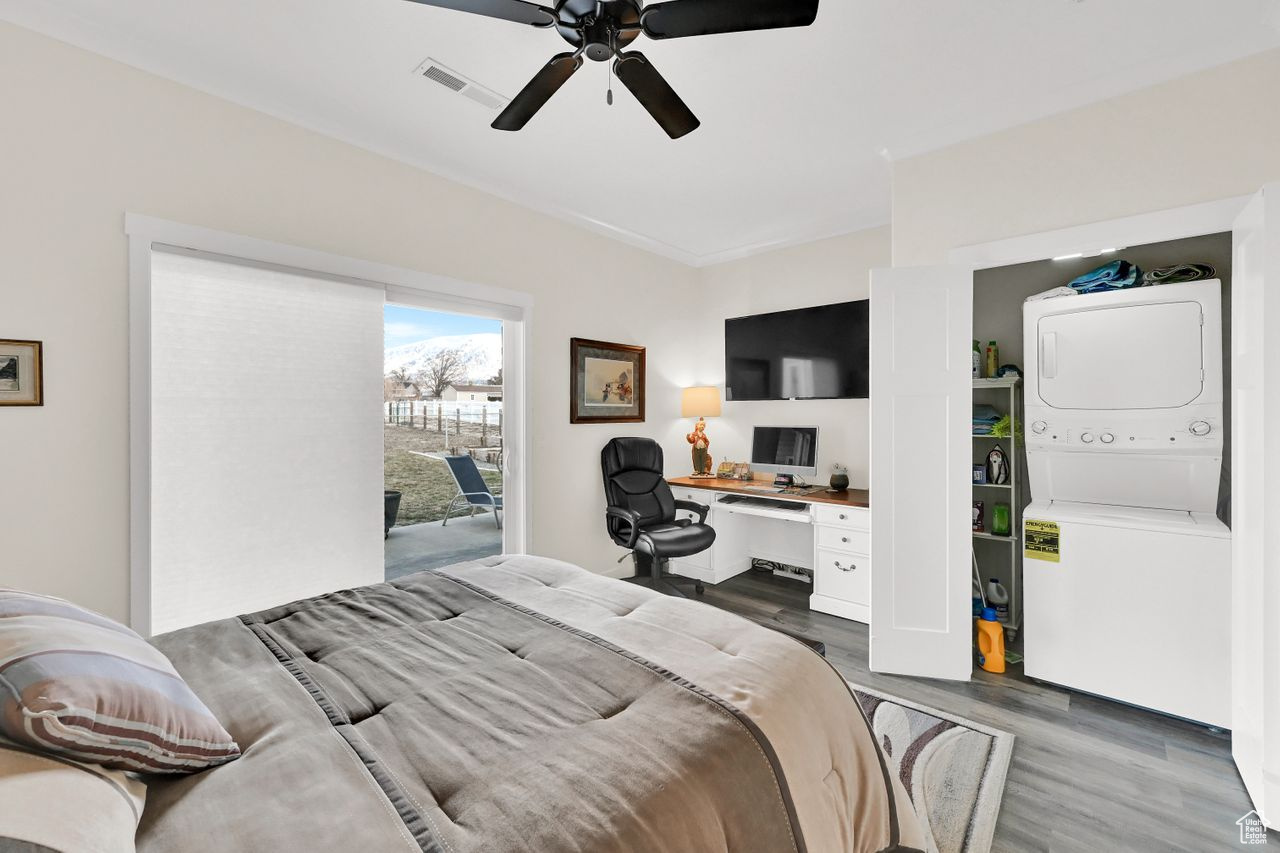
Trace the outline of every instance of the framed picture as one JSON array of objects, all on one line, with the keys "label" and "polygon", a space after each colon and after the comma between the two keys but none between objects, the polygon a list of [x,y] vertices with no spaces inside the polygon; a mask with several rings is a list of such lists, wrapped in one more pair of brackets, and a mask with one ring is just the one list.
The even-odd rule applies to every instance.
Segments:
[{"label": "framed picture", "polygon": [[33,341],[0,339],[0,406],[43,406],[43,381],[42,342]]},{"label": "framed picture", "polygon": [[574,424],[601,423],[636,423],[645,421],[645,347],[574,338],[570,341],[570,383],[571,387],[570,422]]}]

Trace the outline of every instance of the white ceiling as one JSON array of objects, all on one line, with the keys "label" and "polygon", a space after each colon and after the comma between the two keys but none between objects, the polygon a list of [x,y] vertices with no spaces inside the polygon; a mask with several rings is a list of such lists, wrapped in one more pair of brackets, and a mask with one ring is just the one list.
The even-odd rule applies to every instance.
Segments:
[{"label": "white ceiling", "polygon": [[[891,161],[1132,90],[1280,45],[1278,0],[824,0],[813,28],[636,43],[703,121],[700,130],[673,143],[619,85],[612,109],[605,104],[606,66],[589,62],[521,133],[490,130],[495,112],[411,73],[428,55],[509,98],[565,43],[553,32],[397,0],[0,0],[1,18],[584,225],[688,263],[703,264],[888,222]],[[1120,126],[1098,129],[1102,133],[1151,132]]]}]

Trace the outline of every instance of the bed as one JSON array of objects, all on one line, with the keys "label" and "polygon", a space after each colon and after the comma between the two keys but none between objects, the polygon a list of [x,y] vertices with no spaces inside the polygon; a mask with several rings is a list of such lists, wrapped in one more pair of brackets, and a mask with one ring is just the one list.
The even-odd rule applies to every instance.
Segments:
[{"label": "bed", "polygon": [[136,842],[141,852],[250,850],[607,853],[615,851],[910,851],[921,839],[907,795],[889,772],[849,687],[821,656],[792,638],[694,601],[670,598],[557,561],[516,555],[472,562],[162,635],[153,641],[240,744],[240,759],[193,775],[151,778]]}]

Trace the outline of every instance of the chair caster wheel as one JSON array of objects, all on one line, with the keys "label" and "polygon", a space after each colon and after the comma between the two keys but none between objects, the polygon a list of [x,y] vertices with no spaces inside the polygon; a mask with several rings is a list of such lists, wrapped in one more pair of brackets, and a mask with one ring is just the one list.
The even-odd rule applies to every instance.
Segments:
[{"label": "chair caster wheel", "polygon": [[701,582],[697,582],[695,585],[695,590],[696,594],[700,595],[704,594],[705,590],[705,585]]}]

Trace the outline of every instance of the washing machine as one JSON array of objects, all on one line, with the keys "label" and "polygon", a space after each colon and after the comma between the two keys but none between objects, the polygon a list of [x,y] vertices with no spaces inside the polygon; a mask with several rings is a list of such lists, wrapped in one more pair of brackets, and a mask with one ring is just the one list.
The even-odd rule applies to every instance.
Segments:
[{"label": "washing machine", "polygon": [[1230,633],[1226,616],[1230,611],[1230,532],[1213,514],[1059,501],[1031,504],[1024,512],[1024,659],[1028,676],[1225,729],[1230,727]]},{"label": "washing machine", "polygon": [[1025,673],[1032,677],[1224,728],[1230,725],[1230,531],[1216,516],[1224,439],[1220,281],[1212,280],[1027,302],[1024,306],[1026,444],[1032,503],[1023,513]]}]

